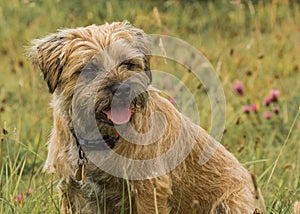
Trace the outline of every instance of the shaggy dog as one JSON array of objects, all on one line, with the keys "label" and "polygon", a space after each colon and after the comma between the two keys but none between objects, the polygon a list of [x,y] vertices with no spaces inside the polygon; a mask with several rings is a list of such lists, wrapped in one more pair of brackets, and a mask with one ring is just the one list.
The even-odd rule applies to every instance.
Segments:
[{"label": "shaggy dog", "polygon": [[[48,155],[44,170],[57,173],[60,178],[60,187],[62,199],[62,213],[69,213],[140,213],[263,213],[265,209],[263,199],[258,190],[254,179],[246,169],[222,145],[218,145],[211,158],[204,164],[200,164],[199,160],[204,149],[215,146],[217,142],[208,133],[184,116],[156,89],[151,86],[151,76],[149,58],[151,54],[147,38],[143,31],[132,26],[125,21],[98,26],[94,25],[72,29],[66,29],[33,41],[28,54],[32,61],[41,70],[53,96],[52,103],[54,124],[48,146]],[[168,158],[159,158],[171,152]]]}]

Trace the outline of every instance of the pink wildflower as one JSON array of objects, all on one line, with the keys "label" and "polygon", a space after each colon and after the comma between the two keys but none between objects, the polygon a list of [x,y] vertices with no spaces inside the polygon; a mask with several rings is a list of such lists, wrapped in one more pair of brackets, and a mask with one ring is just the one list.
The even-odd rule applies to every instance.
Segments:
[{"label": "pink wildflower", "polygon": [[174,98],[170,98],[169,100],[174,106],[176,104],[176,100]]},{"label": "pink wildflower", "polygon": [[17,201],[22,208],[23,198],[22,194],[18,194],[16,198],[17,200]]},{"label": "pink wildflower", "polygon": [[272,100],[272,98],[270,97],[266,97],[263,102],[265,104],[263,105],[269,106]]},{"label": "pink wildflower", "polygon": [[263,117],[266,119],[270,119],[272,115],[272,113],[268,111],[266,112],[264,112]]},{"label": "pink wildflower", "polygon": [[251,110],[251,107],[249,106],[243,106],[242,109],[244,113],[249,114]]},{"label": "pink wildflower", "polygon": [[271,101],[273,102],[277,102],[279,98],[279,90],[273,89],[270,91]]},{"label": "pink wildflower", "polygon": [[237,94],[241,96],[245,95],[244,94],[244,87],[242,83],[237,81],[234,83],[234,89]]},{"label": "pink wildflower", "polygon": [[259,112],[258,111],[258,106],[256,104],[252,104],[251,107],[251,111],[255,113]]},{"label": "pink wildflower", "polygon": [[22,195],[23,194],[18,194],[17,196],[17,200],[20,204],[21,203],[23,198]]},{"label": "pink wildflower", "polygon": [[33,188],[29,188],[27,192],[27,196],[28,196],[34,193],[34,189]]},{"label": "pink wildflower", "polygon": [[272,110],[275,114],[279,114],[279,107],[277,106],[275,107],[273,107]]}]

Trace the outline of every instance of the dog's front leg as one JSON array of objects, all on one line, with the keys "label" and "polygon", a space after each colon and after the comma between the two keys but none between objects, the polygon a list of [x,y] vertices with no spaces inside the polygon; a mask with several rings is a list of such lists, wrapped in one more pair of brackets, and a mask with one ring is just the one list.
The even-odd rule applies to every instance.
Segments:
[{"label": "dog's front leg", "polygon": [[151,179],[136,181],[134,182],[133,187],[134,194],[137,211],[138,214],[150,214],[155,213],[166,214],[170,212],[170,209],[168,205],[168,197],[172,194],[171,185],[171,179],[166,175],[160,177]]}]

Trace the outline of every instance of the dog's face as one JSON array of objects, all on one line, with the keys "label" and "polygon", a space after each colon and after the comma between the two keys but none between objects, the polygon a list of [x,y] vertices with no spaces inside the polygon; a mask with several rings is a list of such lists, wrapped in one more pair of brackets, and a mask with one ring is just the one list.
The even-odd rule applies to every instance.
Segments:
[{"label": "dog's face", "polygon": [[123,39],[117,41],[95,56],[81,71],[79,80],[77,83],[78,98],[82,98],[81,94],[84,96],[90,94],[91,90],[94,91],[95,97],[95,112],[97,117],[103,121],[109,123],[111,122],[117,125],[127,124],[135,111],[143,109],[145,107],[147,99],[147,88],[151,80],[151,74],[145,56],[139,49],[130,47]]},{"label": "dog's face", "polygon": [[[76,110],[75,116],[84,119],[88,118],[89,111],[93,111],[93,115],[97,118],[97,124],[101,132],[105,135],[109,135],[111,130],[110,126],[114,125],[120,125],[128,123],[136,111],[140,111],[145,107],[148,97],[147,88],[151,82],[151,75],[149,61],[149,57],[150,53],[147,39],[142,30],[133,27],[125,22],[120,23],[115,23],[98,26],[93,25],[84,28],[80,28],[63,30],[39,40],[34,40],[31,48],[29,54],[35,64],[40,68],[48,85],[50,93],[54,93],[54,101],[59,109],[71,118],[74,113],[74,106],[82,106]],[[89,103],[88,107],[84,106]]]}]

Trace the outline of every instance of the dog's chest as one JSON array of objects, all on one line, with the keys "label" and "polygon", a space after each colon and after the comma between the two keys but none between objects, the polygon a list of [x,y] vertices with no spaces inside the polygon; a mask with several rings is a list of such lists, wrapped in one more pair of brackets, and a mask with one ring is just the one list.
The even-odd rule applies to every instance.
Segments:
[{"label": "dog's chest", "polygon": [[119,213],[123,210],[125,213],[129,213],[130,208],[134,212],[134,200],[132,194],[130,197],[130,188],[126,180],[115,177],[107,174],[102,171],[98,170],[89,170],[87,167],[86,172],[86,177],[84,181],[75,179],[75,176],[68,179],[61,180],[60,184],[60,188],[63,193],[63,200],[64,206],[73,211],[71,213],[97,213],[97,210],[101,210],[101,212],[106,213]]}]

